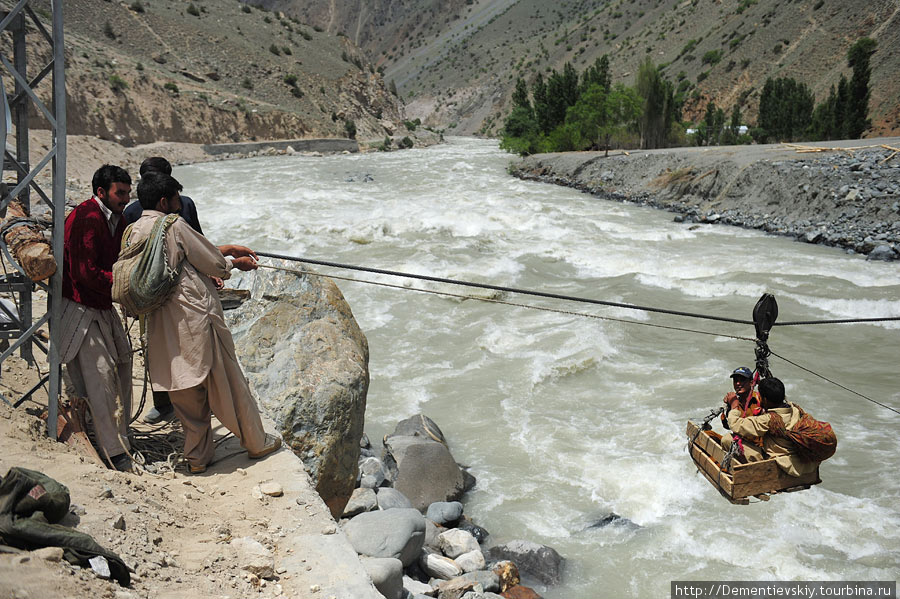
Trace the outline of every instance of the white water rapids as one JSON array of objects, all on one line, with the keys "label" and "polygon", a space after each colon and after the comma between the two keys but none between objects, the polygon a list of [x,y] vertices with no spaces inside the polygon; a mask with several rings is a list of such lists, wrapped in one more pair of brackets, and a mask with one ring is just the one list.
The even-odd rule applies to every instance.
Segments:
[{"label": "white water rapids", "polygon": [[[373,442],[392,430],[396,421],[422,411],[440,425],[458,462],[469,465],[479,484],[464,500],[466,514],[491,532],[493,544],[521,538],[553,546],[568,560],[563,585],[537,588],[548,599],[611,597],[668,597],[670,580],[896,580],[900,569],[900,478],[897,474],[899,416],[774,357],[770,367],[786,384],[789,398],[833,425],[839,437],[838,455],[821,465],[822,485],[744,507],[730,505],[697,473],[685,450],[685,420],[702,417],[730,390],[729,372],[739,365],[753,366],[753,344],[721,335],[754,336],[752,327],[508,295],[501,299],[631,321],[709,331],[709,335],[439,296],[337,280],[369,342],[371,356],[366,431]],[[511,158],[490,141],[457,139],[426,150],[320,157],[283,156],[178,167],[174,173],[195,200],[206,234],[216,243],[241,243],[259,250],[367,266],[746,319],[762,292],[776,295],[782,321],[900,315],[900,264],[867,262],[859,256],[728,226],[675,224],[670,213],[602,200],[566,188],[516,180],[504,172]],[[769,344],[775,352],[867,396],[900,409],[900,323],[774,327]],[[463,288],[322,268],[323,273],[471,294]],[[639,525],[586,528],[611,511]]]}]

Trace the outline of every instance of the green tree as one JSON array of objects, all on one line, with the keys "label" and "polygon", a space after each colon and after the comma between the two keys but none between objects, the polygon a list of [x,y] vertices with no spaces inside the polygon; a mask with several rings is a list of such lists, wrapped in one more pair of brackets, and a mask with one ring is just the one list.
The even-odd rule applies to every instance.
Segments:
[{"label": "green tree", "polygon": [[598,84],[608,92],[611,88],[611,79],[609,61],[608,55],[605,54],[595,60],[595,64],[587,68],[582,76],[581,93],[583,94],[593,85]]},{"label": "green tree", "polygon": [[533,107],[535,119],[540,132],[546,133],[552,130],[550,112],[550,107],[548,101],[548,93],[546,84],[541,73],[538,73],[532,87]]},{"label": "green tree", "polygon": [[641,148],[648,149],[663,147],[665,143],[667,130],[666,129],[668,107],[667,103],[672,96],[671,86],[668,86],[651,59],[648,56],[640,66],[637,75],[636,89],[643,101],[642,114],[639,120],[639,124],[641,139]]},{"label": "green tree", "polygon": [[632,125],[640,114],[641,100],[636,91],[618,83],[614,88],[607,90],[602,84],[594,83],[580,95],[578,102],[567,111],[567,124],[573,127],[581,141],[581,149],[597,149],[604,146],[608,155],[610,138],[617,131]]},{"label": "green tree", "polygon": [[521,155],[528,155],[539,151],[540,136],[539,127],[531,110],[525,107],[516,105],[505,120],[500,147],[504,150]]},{"label": "green tree", "polygon": [[871,75],[870,58],[876,50],[876,43],[872,38],[862,37],[849,50],[847,55],[848,65],[854,70],[849,83],[849,96],[848,100],[845,132],[847,137],[854,139],[860,138],[863,132],[872,125],[868,117],[868,105],[870,97],[869,80]]},{"label": "green tree", "polygon": [[515,107],[521,107],[527,109],[530,113],[532,110],[532,106],[529,97],[526,83],[522,77],[517,77],[516,86],[512,96],[512,102]]},{"label": "green tree", "polygon": [[811,128],[814,103],[813,95],[805,84],[796,82],[793,78],[784,78],[774,79],[769,78],[766,82],[760,97],[759,110],[759,126],[763,131],[765,140],[789,141],[803,139]]}]

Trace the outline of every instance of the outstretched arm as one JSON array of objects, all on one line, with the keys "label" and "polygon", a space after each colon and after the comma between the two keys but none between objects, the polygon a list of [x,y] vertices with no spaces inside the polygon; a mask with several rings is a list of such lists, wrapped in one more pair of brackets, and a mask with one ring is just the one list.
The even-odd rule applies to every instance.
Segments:
[{"label": "outstretched arm", "polygon": [[247,247],[239,245],[223,245],[218,247],[222,254],[226,256],[231,256],[235,258],[246,257],[251,257],[255,260],[259,260],[257,254],[251,249]]}]

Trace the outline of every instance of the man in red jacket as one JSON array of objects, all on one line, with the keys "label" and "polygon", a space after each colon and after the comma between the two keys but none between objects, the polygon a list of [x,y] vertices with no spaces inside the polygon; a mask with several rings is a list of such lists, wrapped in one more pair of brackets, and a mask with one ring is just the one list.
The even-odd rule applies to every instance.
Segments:
[{"label": "man in red jacket", "polygon": [[111,296],[113,263],[117,260],[126,224],[122,213],[129,200],[131,189],[131,177],[119,166],[104,165],[94,173],[92,183],[93,197],[76,207],[65,220],[60,359],[66,366],[77,395],[87,398],[101,455],[117,470],[130,470],[131,462],[126,452],[131,450],[127,435],[131,411],[132,387],[132,359],[128,339],[118,313],[114,310]]}]

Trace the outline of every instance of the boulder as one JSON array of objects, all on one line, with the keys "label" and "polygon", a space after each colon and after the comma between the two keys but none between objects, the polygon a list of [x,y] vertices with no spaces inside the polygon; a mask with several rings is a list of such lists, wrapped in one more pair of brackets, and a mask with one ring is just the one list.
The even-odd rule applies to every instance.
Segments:
[{"label": "boulder", "polygon": [[440,534],[446,530],[443,526],[437,525],[432,521],[426,518],[425,546],[430,547],[440,552]]},{"label": "boulder", "polygon": [[399,508],[410,508],[414,507],[410,501],[403,493],[398,490],[393,488],[386,487],[384,488],[379,488],[376,493],[377,504],[379,509],[383,510]]},{"label": "boulder", "polygon": [[454,560],[461,569],[466,573],[470,573],[482,570],[486,567],[486,561],[483,554],[480,549],[476,549],[457,556]]},{"label": "boulder", "polygon": [[463,505],[457,501],[452,502],[435,502],[429,505],[426,511],[426,518],[434,523],[442,525],[454,525],[459,521],[463,514]]},{"label": "boulder", "polygon": [[384,558],[362,557],[361,563],[371,579],[376,589],[387,599],[401,599],[405,596],[403,581],[403,564],[399,559],[393,558]]},{"label": "boulder", "polygon": [[348,503],[345,507],[342,518],[351,518],[365,512],[371,511],[377,508],[377,502],[374,490],[366,488],[356,488],[353,492]]},{"label": "boulder", "polygon": [[439,534],[439,545],[443,554],[454,559],[463,554],[468,552],[480,550],[478,543],[474,536],[467,532],[459,529],[450,529]]},{"label": "boulder", "polygon": [[872,261],[892,261],[898,259],[898,254],[890,244],[879,244],[867,255],[867,260]]},{"label": "boulder", "polygon": [[436,594],[436,590],[426,583],[420,582],[408,576],[404,575],[402,580],[404,589],[411,595],[416,595],[433,596]]},{"label": "boulder", "polygon": [[484,543],[488,538],[490,533],[485,529],[471,521],[467,516],[463,515],[463,516],[456,526],[459,529],[467,531],[473,535],[479,543]]},{"label": "boulder", "polygon": [[419,413],[401,421],[396,425],[394,431],[390,436],[417,436],[430,439],[447,445],[446,440],[444,435],[436,423],[432,420],[423,414]]},{"label": "boulder", "polygon": [[493,572],[482,570],[478,570],[463,574],[462,578],[475,581],[481,585],[485,592],[500,592],[501,589],[499,576]]},{"label": "boulder", "polygon": [[450,580],[459,576],[463,573],[461,568],[450,558],[443,556],[431,551],[426,550],[419,556],[419,565],[426,574],[431,577],[446,580]]},{"label": "boulder", "polygon": [[637,529],[641,527],[630,520],[619,515],[613,512],[611,512],[599,518],[587,526],[586,529],[603,528],[610,526],[617,527],[623,527],[631,529]]},{"label": "boulder", "polygon": [[501,593],[501,596],[505,599],[542,599],[542,596],[531,588],[523,585],[516,585]]},{"label": "boulder", "polygon": [[[365,457],[359,461],[359,465],[360,487],[377,488],[383,484],[386,478],[382,462],[377,457]],[[362,452],[366,448],[361,448]]]},{"label": "boulder", "polygon": [[492,562],[507,560],[511,561],[515,564],[522,575],[529,576],[534,578],[545,584],[559,584],[565,560],[556,551],[550,547],[529,541],[521,540],[515,540],[505,544],[493,547],[486,552],[486,558]]},{"label": "boulder", "polygon": [[[227,316],[235,340],[236,352],[263,411],[274,420],[285,442],[302,460],[317,490],[335,518],[340,516],[355,487],[360,449],[358,441],[362,437],[367,390],[369,382],[367,342],[340,291],[331,280],[323,277],[268,270],[243,276],[239,286],[250,290],[252,298]],[[287,263],[286,268],[297,268],[293,263]]]},{"label": "boulder", "polygon": [[384,462],[392,474],[393,486],[409,498],[414,507],[424,512],[428,505],[437,501],[455,501],[461,498],[464,491],[464,479],[461,471],[446,445],[436,441],[417,436],[390,436],[385,439],[384,449],[385,451]]},{"label": "boulder", "polygon": [[416,509],[399,508],[390,510],[365,512],[346,522],[343,529],[354,550],[359,554],[374,557],[390,557],[399,559],[405,567],[413,563],[422,550],[425,536],[425,519]]},{"label": "boulder", "polygon": [[454,578],[454,579],[438,584],[438,599],[462,599],[467,593],[474,592],[478,594],[482,594],[483,590],[477,582],[463,578]]}]

